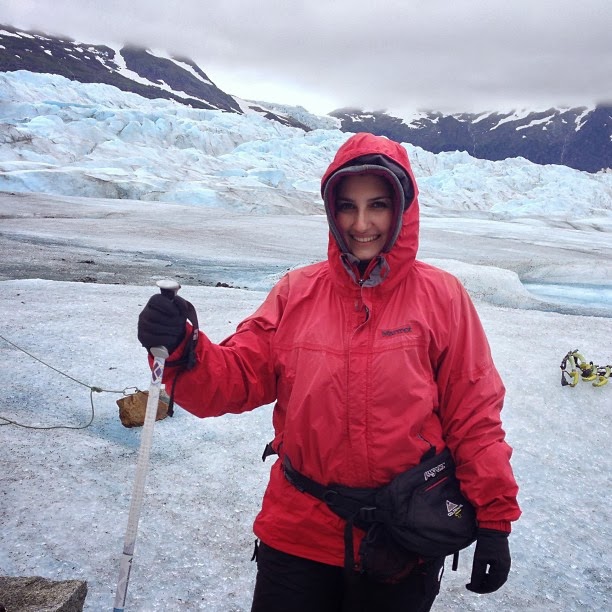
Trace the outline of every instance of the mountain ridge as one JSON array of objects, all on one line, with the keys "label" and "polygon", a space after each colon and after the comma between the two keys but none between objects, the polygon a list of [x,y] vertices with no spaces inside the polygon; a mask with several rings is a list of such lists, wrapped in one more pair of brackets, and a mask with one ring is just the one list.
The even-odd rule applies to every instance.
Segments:
[{"label": "mountain ridge", "polygon": [[412,118],[403,119],[383,111],[368,112],[352,108],[337,109],[329,114],[341,121],[341,130],[351,132],[366,131],[418,146],[434,153],[446,151],[465,151],[474,157],[495,161],[512,157],[523,157],[537,164],[559,164],[590,172],[595,172],[612,167],[612,107],[598,106],[593,108],[581,107],[564,109],[550,108],[545,110],[521,112],[513,111],[445,114],[425,111]]},{"label": "mountain ridge", "polygon": [[426,110],[406,119],[381,110],[371,112],[356,108],[340,108],[321,118],[301,108],[268,102],[245,101],[222,91],[194,61],[187,57],[167,55],[129,44],[116,48],[110,45],[81,43],[71,38],[24,30],[8,25],[0,25],[0,70],[6,72],[20,70],[54,74],[85,83],[105,83],[150,99],[164,98],[196,108],[241,114],[256,113],[270,120],[303,130],[338,128],[345,132],[365,131],[417,146],[434,153],[446,151],[465,151],[475,157],[493,161],[521,156],[537,164],[558,164],[593,173],[612,168],[612,106],[600,105],[593,108],[551,108],[546,110],[510,111],[491,111],[479,113],[444,113]]},{"label": "mountain ridge", "polygon": [[[128,44],[116,49],[108,45],[82,43],[68,37],[57,37],[38,32],[27,31],[0,24],[0,70],[6,72],[25,70],[30,72],[55,74],[84,83],[102,83],[112,85],[123,91],[128,91],[149,99],[165,98],[200,109],[217,110],[242,114],[244,110],[237,99],[221,90],[191,59],[183,57],[160,57],[147,49]],[[307,130],[307,126],[292,118],[260,107],[256,109],[249,106],[249,111],[256,112],[282,124]]]}]

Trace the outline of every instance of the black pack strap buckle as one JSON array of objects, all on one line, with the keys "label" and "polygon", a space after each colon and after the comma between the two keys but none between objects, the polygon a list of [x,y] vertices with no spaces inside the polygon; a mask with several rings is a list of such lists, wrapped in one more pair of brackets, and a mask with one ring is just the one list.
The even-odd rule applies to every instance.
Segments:
[{"label": "black pack strap buckle", "polygon": [[366,523],[372,523],[378,520],[378,509],[375,507],[362,507],[359,511],[359,519]]},{"label": "black pack strap buckle", "polygon": [[265,462],[268,457],[271,456],[276,455],[278,454],[276,450],[273,447],[271,442],[267,443],[262,454],[262,461]]},{"label": "black pack strap buckle", "polygon": [[333,484],[327,485],[322,485],[313,480],[294,469],[288,457],[285,454],[282,465],[284,474],[288,481],[299,490],[312,496],[322,501],[337,515],[345,519],[358,519],[361,509],[374,507],[375,496],[377,489],[347,487]]}]

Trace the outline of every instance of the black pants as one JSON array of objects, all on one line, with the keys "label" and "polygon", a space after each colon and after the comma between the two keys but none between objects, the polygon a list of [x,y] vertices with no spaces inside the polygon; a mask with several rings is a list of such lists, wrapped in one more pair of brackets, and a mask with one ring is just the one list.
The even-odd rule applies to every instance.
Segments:
[{"label": "black pants", "polygon": [[439,591],[444,557],[418,566],[405,580],[397,584],[386,584],[373,581],[362,575],[356,575],[348,579],[343,568],[320,563],[283,553],[266,545],[262,542],[259,546],[257,557],[258,570],[251,612],[429,612]]}]

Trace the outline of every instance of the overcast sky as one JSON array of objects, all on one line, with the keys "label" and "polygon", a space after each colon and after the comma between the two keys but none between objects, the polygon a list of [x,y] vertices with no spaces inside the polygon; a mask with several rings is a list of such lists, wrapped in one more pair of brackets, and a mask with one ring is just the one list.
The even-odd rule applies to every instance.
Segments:
[{"label": "overcast sky", "polygon": [[85,43],[128,42],[191,57],[223,91],[243,98],[302,105],[316,114],[347,106],[407,114],[413,110],[474,111],[588,105],[612,101],[612,0],[432,0],[0,0],[0,23],[65,35]]}]

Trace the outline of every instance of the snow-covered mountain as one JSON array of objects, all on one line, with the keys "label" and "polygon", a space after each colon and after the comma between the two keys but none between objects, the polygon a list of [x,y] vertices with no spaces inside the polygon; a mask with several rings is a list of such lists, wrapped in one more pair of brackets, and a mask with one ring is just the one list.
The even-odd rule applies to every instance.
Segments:
[{"label": "snow-covered mountain", "polygon": [[252,104],[238,99],[224,92],[189,58],[168,55],[163,52],[127,45],[119,48],[78,42],[67,37],[57,37],[38,32],[20,30],[8,25],[0,25],[0,70],[6,72],[24,70],[32,72],[62,75],[71,80],[87,83],[102,83],[112,85],[123,91],[135,93],[149,99],[171,99],[194,108],[217,110],[240,114],[251,112],[259,113],[271,120],[307,130],[307,126],[289,115],[275,112],[263,104]]},{"label": "snow-covered mountain", "polygon": [[317,116],[300,107],[283,106],[272,102],[257,102],[241,100],[219,89],[204,71],[190,58],[171,56],[163,52],[129,46],[117,48],[107,45],[94,45],[42,33],[23,31],[7,25],[0,25],[0,71],[7,72],[22,70],[59,75],[84,83],[105,83],[150,99],[170,99],[193,108],[218,110],[238,114],[256,113],[272,121],[304,130],[338,128],[344,132],[367,131],[412,144],[435,153],[445,151],[464,151],[475,157],[493,161],[520,156],[539,164],[560,164],[590,172],[612,167],[612,107],[535,110],[479,113],[443,114],[435,111],[419,113],[411,117],[398,117],[385,112],[369,112],[353,109],[339,109],[324,117]]},{"label": "snow-covered mountain", "polygon": [[522,157],[539,164],[560,164],[591,172],[612,167],[612,106],[602,106],[591,108],[551,108],[539,111],[531,110],[480,113],[444,114],[436,112],[418,113],[411,117],[398,117],[382,111],[370,112],[357,109],[340,109],[330,113],[341,121],[341,130],[355,132],[365,131],[387,136],[401,142],[408,142],[433,152],[463,150],[477,158],[499,160],[514,157]]}]

